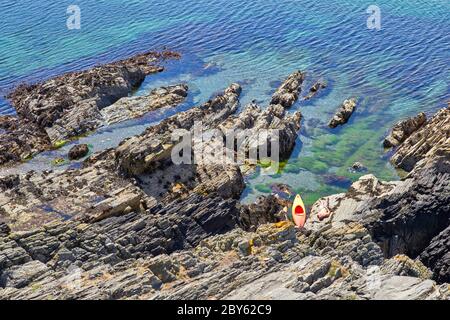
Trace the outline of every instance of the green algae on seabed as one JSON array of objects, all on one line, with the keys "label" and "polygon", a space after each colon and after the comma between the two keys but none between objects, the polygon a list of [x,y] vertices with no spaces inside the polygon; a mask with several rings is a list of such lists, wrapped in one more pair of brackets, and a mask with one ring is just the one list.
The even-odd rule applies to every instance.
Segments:
[{"label": "green algae on seabed", "polygon": [[60,140],[56,141],[52,146],[54,149],[59,149],[63,147],[71,141],[69,140]]},{"label": "green algae on seabed", "polygon": [[271,167],[272,165],[272,160],[270,159],[262,159],[258,161],[257,162],[257,163],[261,168],[266,169]]},{"label": "green algae on seabed", "polygon": [[253,187],[258,191],[262,193],[266,193],[267,194],[271,193],[271,189],[269,185],[265,184],[258,184]]},{"label": "green algae on seabed", "polygon": [[25,163],[30,161],[34,158],[34,154],[31,153],[25,157],[21,159],[21,162]]},{"label": "green algae on seabed", "polygon": [[346,193],[347,189],[328,185],[324,184],[322,184],[318,189],[314,190],[309,190],[301,188],[294,189],[296,193],[296,194],[300,194],[306,206],[311,206],[320,199],[324,197],[332,195],[342,193]]},{"label": "green algae on seabed", "polygon": [[51,163],[52,163],[53,166],[62,166],[66,164],[68,164],[69,161],[63,158],[55,158],[57,159],[53,159]]},{"label": "green algae on seabed", "polygon": [[81,138],[85,138],[95,133],[97,131],[94,131],[90,130],[92,131],[87,131],[84,133],[80,134],[76,136],[71,137],[67,139],[62,139],[57,141],[53,143],[52,148],[55,149],[59,149],[63,147],[72,142],[80,140]]},{"label": "green algae on seabed", "polygon": [[326,173],[329,167],[327,164],[321,161],[317,160],[312,157],[308,156],[304,156],[306,157],[300,157],[293,162],[293,166],[294,164],[299,167],[312,172],[316,174],[322,174]]},{"label": "green algae on seabed", "polygon": [[[380,119],[374,115],[371,115],[336,130],[335,134],[337,139],[331,137],[327,130],[322,129],[324,133],[323,135],[318,135],[313,142],[310,150],[311,156],[305,160],[306,169],[311,170],[314,166],[314,158],[321,164],[325,164],[328,168],[333,167],[338,168],[336,172],[337,175],[348,177],[354,181],[366,173],[351,173],[348,169],[357,161],[363,163],[364,166],[368,168],[368,173],[374,172],[378,178],[384,180],[390,180],[398,178],[395,170],[388,165],[387,160],[382,158],[383,150],[381,140],[386,129],[378,125]],[[301,164],[302,157],[298,160]]]},{"label": "green algae on seabed", "polygon": [[[380,115],[360,115],[355,120],[345,126],[332,130],[325,128],[315,128],[316,132],[310,145],[304,146],[308,156],[300,156],[280,164],[280,173],[297,173],[302,170],[306,170],[320,176],[332,174],[349,178],[354,182],[365,174],[373,173],[381,180],[394,180],[398,178],[398,174],[394,168],[390,166],[388,160],[383,157],[383,149],[381,141],[387,129],[380,125]],[[321,183],[319,187],[311,189],[305,186],[291,185],[297,193],[301,195],[306,205],[310,206],[323,197],[347,192],[347,188]],[[348,170],[355,162],[361,162],[369,171],[361,173],[353,173]],[[259,192],[268,193],[267,183],[253,187]]]}]

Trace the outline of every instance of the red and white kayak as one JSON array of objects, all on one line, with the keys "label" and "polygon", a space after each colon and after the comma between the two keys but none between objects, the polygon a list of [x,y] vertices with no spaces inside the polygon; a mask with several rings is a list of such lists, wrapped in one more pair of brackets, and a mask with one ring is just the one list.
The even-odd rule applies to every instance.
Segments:
[{"label": "red and white kayak", "polygon": [[302,228],[303,228],[306,222],[306,209],[303,201],[300,195],[297,195],[294,201],[292,208],[292,216],[293,220],[297,227]]}]

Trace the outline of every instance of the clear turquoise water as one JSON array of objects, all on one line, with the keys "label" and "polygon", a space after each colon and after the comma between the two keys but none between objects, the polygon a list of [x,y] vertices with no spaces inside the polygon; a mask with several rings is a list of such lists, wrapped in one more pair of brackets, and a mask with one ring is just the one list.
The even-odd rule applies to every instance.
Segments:
[{"label": "clear turquoise water", "polygon": [[[424,111],[429,114],[444,106],[450,98],[450,2],[446,0],[426,1],[412,0],[378,0],[376,4],[382,9],[382,31],[367,30],[367,8],[373,1],[243,0],[172,0],[80,0],[75,2],[81,7],[81,30],[66,30],[66,9],[73,1],[28,0],[14,1],[0,0],[0,93],[6,93],[8,89],[23,81],[30,82],[124,57],[149,49],[167,47],[183,52],[184,58],[180,63],[169,63],[167,72],[148,79],[137,94],[143,94],[152,87],[184,81],[190,86],[191,96],[185,108],[203,101],[232,82],[241,81],[245,86],[243,104],[255,99],[267,103],[274,86],[273,81],[282,79],[296,69],[308,70],[308,84],[319,78],[327,79],[330,87],[318,98],[308,103],[298,103],[293,110],[300,109],[305,117],[297,148],[281,175],[269,177],[256,174],[250,180],[244,200],[249,201],[265,191],[275,182],[288,183],[311,202],[320,195],[343,190],[342,186],[324,183],[324,174],[334,174],[355,180],[358,176],[348,172],[347,167],[356,161],[364,162],[371,172],[385,179],[394,179],[398,176],[388,163],[380,142],[391,124],[402,118]],[[107,130],[86,139],[97,150],[113,145],[124,137],[135,133],[164,116],[163,112]],[[351,96],[360,97],[360,106],[348,125],[332,132],[323,127],[341,101]],[[30,168],[48,165],[49,159],[67,151],[63,149],[37,158],[24,167]],[[13,113],[6,101],[0,100],[0,114]]]}]

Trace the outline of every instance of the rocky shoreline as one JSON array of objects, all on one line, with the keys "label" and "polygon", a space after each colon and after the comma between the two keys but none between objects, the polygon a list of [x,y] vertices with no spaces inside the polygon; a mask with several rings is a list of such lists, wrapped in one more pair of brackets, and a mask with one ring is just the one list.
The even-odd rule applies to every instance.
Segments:
[{"label": "rocky shoreline", "polygon": [[[288,111],[297,101],[310,99],[323,85],[317,84],[302,99],[301,94],[305,73],[296,71],[289,75],[275,92],[269,105],[263,108],[252,102],[238,112],[242,87],[234,82],[206,103],[174,115],[145,130],[142,134],[125,139],[116,147],[94,154],[84,161],[81,168],[0,177],[0,299],[374,299],[448,299],[450,295],[450,259],[448,255],[450,220],[450,105],[419,125],[412,121],[396,126],[392,134],[396,142],[392,163],[410,173],[402,181],[384,182],[371,175],[363,176],[344,193],[320,199],[312,208],[310,217],[304,229],[298,229],[285,218],[284,209],[288,201],[276,193],[259,199],[255,204],[243,205],[239,201],[245,187],[244,177],[249,169],[248,165],[207,161],[190,164],[175,165],[170,159],[177,142],[172,140],[172,133],[181,129],[193,133],[196,121],[201,121],[205,131],[214,127],[224,135],[229,130],[238,130],[245,138],[242,146],[248,151],[258,145],[257,132],[262,129],[279,129],[281,159],[287,159],[293,151],[301,124],[302,113]],[[183,85],[158,89],[145,98],[126,98],[130,89],[155,67],[148,69],[146,56],[108,67],[112,83],[118,72],[127,72],[129,81],[121,82],[122,99],[115,93],[106,99],[112,88],[95,91],[95,97],[74,100],[77,110],[99,111],[105,123],[138,116],[156,107],[181,103],[189,90]],[[73,122],[72,105],[62,109],[49,100],[47,108],[39,104],[44,86],[20,91],[14,96],[20,119],[45,130],[47,137],[70,137],[73,131],[67,128],[86,128]],[[356,105],[356,100],[347,100],[335,116],[333,127],[347,122]],[[231,146],[215,141],[203,141],[193,149],[194,155],[211,146],[225,152]],[[21,134],[11,128],[8,134]],[[71,119],[61,124],[65,116]]]},{"label": "rocky shoreline", "polygon": [[[137,55],[131,58],[100,66],[84,71],[68,73],[41,83],[30,85],[23,84],[19,86],[7,96],[17,113],[17,117],[0,116],[0,165],[9,165],[26,160],[43,151],[58,147],[66,141],[89,133],[103,125],[121,121],[142,115],[146,111],[166,106],[171,106],[181,103],[187,94],[187,88],[183,85],[155,90],[149,96],[139,99],[126,97],[143,82],[146,76],[164,70],[160,63],[168,59],[179,59],[180,55],[174,52],[166,51],[162,52],[149,52]],[[124,110],[129,105],[138,106],[138,110],[133,112]]]}]

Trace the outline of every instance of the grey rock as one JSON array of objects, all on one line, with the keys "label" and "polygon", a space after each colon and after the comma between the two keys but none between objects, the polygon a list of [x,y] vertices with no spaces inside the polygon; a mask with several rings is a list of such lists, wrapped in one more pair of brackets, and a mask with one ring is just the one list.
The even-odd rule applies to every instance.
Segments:
[{"label": "grey rock", "polygon": [[289,108],[298,100],[298,96],[301,90],[301,86],[305,78],[305,74],[300,71],[296,71],[290,75],[276,91],[272,96],[271,105],[281,105],[285,108]]},{"label": "grey rock", "polygon": [[48,267],[44,264],[38,261],[31,261],[22,265],[13,267],[3,273],[0,278],[0,287],[9,287],[20,288],[24,287],[48,271]]},{"label": "grey rock", "polygon": [[391,161],[394,165],[407,171],[411,171],[419,161],[425,159],[425,163],[436,157],[450,154],[450,106],[442,109],[433,116],[428,122],[413,133],[400,145],[391,159]]},{"label": "grey rock", "polygon": [[149,95],[134,97],[125,97],[110,106],[104,108],[100,111],[102,119],[102,123],[109,125],[131,119],[140,117],[149,112],[160,108],[174,106],[180,104],[188,94],[188,87],[185,85],[177,85],[175,86],[162,87],[151,91]]},{"label": "grey rock", "polygon": [[282,211],[283,207],[276,197],[271,195],[267,197],[259,197],[255,203],[247,205],[242,206],[240,211],[240,225],[243,229],[248,230],[254,231],[259,226],[263,224],[277,222],[281,221],[285,219],[285,217]]},{"label": "grey rock", "polygon": [[388,137],[386,137],[383,144],[385,148],[390,148],[395,147],[399,145],[405,141],[410,135],[422,127],[427,121],[425,113],[420,113],[415,117],[413,117],[406,120],[401,121],[394,125],[391,132]]},{"label": "grey rock", "polygon": [[179,57],[179,55],[171,52],[148,52],[124,60],[99,66],[84,71],[68,73],[40,83],[30,85],[24,84],[19,86],[7,96],[17,111],[18,117],[0,117],[0,165],[14,163],[28,159],[38,153],[50,149],[59,144],[61,140],[79,136],[97,128],[102,118],[99,110],[112,104],[122,97],[127,97],[133,89],[140,85],[148,74],[163,71],[156,64],[165,59]]},{"label": "grey rock", "polygon": [[335,128],[348,122],[349,119],[355,110],[357,105],[357,100],[354,98],[350,98],[352,99],[345,100],[336,112],[334,116],[330,121],[328,125],[331,128]]},{"label": "grey rock", "polygon": [[69,73],[34,85],[21,85],[8,96],[20,116],[30,120],[43,128],[51,127],[54,121],[59,118],[67,111],[89,99],[94,99],[96,104],[100,109],[115,102],[120,98],[126,96],[144,80],[145,76],[160,70],[155,64],[163,58],[171,56],[166,52],[161,53],[149,52],[128,59],[96,67],[85,71]]},{"label": "grey rock", "polygon": [[50,140],[44,130],[32,122],[26,119],[22,119],[11,116],[0,116],[0,165],[16,163],[28,159],[38,153],[48,149],[51,145]]},{"label": "grey rock", "polygon": [[381,282],[381,286],[374,295],[374,300],[417,300],[434,299],[438,298],[440,294],[436,287],[434,282],[430,280],[426,280],[424,281],[417,278],[393,276],[393,277],[384,278]]},{"label": "grey rock", "polygon": [[443,231],[431,240],[431,241],[427,248],[420,254],[419,259],[432,270],[433,274],[433,279],[440,283],[446,282],[450,284],[450,226]]},{"label": "grey rock", "polygon": [[11,230],[10,229],[8,225],[4,222],[3,223],[0,219],[0,236],[2,237],[7,236],[9,235]]},{"label": "grey rock", "polygon": [[[137,136],[125,141],[117,148],[95,154],[83,162],[83,168],[58,172],[30,173],[24,176],[2,178],[0,199],[3,221],[13,231],[0,233],[0,277],[4,288],[0,288],[0,299],[326,299],[449,299],[448,283],[438,284],[429,277],[443,283],[447,278],[447,242],[449,191],[447,187],[449,162],[446,153],[435,153],[419,162],[403,181],[384,182],[371,175],[364,176],[350,187],[348,192],[331,196],[314,205],[305,228],[299,229],[285,219],[283,208],[288,205],[289,197],[283,197],[281,192],[259,199],[255,204],[240,205],[238,200],[244,189],[244,166],[208,163],[173,165],[164,147],[170,133],[177,128],[193,131],[194,119],[202,119],[208,127],[224,132],[228,129],[240,129],[254,134],[260,128],[278,128],[284,135],[283,152],[288,155],[293,149],[301,115],[288,115],[285,109],[297,100],[302,78],[293,75],[277,91],[284,104],[272,104],[264,110],[252,103],[236,115],[240,86],[233,85],[204,105],[179,114]],[[316,217],[325,204],[332,211],[328,218],[320,220]],[[257,142],[249,138],[243,145],[247,150]],[[289,193],[287,186],[278,186],[277,190]],[[200,147],[215,145],[204,141]],[[227,148],[221,141],[217,146]]]},{"label": "grey rock", "polygon": [[384,261],[381,270],[383,273],[402,276],[406,276],[419,278],[424,279],[431,279],[432,274],[430,270],[418,260],[413,260],[408,257],[404,255],[398,255]]}]

